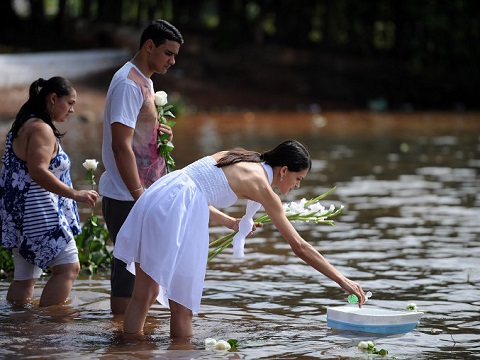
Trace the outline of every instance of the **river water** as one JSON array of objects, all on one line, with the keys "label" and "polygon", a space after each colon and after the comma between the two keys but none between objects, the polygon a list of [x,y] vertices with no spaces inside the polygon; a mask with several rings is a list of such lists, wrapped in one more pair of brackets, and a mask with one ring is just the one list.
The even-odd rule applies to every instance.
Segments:
[{"label": "river water", "polygon": [[[168,312],[157,304],[150,311],[143,339],[126,339],[121,335],[122,318],[109,314],[109,274],[81,275],[74,285],[71,305],[41,309],[34,305],[22,308],[12,307],[5,299],[9,280],[0,281],[0,358],[211,359],[365,359],[370,357],[356,348],[359,341],[373,340],[377,349],[386,348],[391,359],[479,359],[480,340],[480,113],[400,113],[332,112],[319,114],[301,113],[246,113],[196,114],[179,118],[175,130],[176,149],[173,154],[179,167],[214,151],[240,146],[261,151],[271,148],[284,139],[295,138],[307,145],[314,161],[312,170],[299,189],[282,198],[287,202],[316,196],[335,186],[336,190],[321,202],[326,206],[343,204],[346,210],[336,218],[334,227],[304,223],[294,224],[300,234],[347,276],[359,282],[374,294],[366,306],[402,311],[412,301],[424,314],[416,328],[407,334],[385,335],[334,330],[326,326],[326,307],[345,305],[347,296],[338,286],[297,259],[273,226],[267,225],[247,241],[245,259],[233,259],[228,249],[209,264],[200,314],[194,320],[194,337],[186,342],[172,341],[168,336]],[[62,143],[73,160],[72,173],[77,188],[83,186],[84,172],[81,165],[85,158],[101,158],[101,124],[80,122],[73,119],[61,129],[69,130]],[[236,353],[205,349],[204,340],[208,337],[239,340]],[[211,240],[228,233],[227,229],[211,226]],[[245,204],[240,202],[227,210],[234,215],[241,215]],[[41,278],[36,289],[37,297],[46,281]],[[2,125],[2,138],[9,126]],[[82,216],[86,216],[88,209],[82,208]]]}]

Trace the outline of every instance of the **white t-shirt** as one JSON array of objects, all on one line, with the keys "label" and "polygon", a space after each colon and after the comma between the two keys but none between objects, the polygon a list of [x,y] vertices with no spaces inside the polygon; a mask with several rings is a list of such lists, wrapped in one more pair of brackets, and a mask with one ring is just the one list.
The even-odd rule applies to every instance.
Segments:
[{"label": "white t-shirt", "polygon": [[137,169],[142,185],[146,188],[166,173],[164,158],[157,154],[156,142],[158,130],[157,111],[155,106],[153,82],[142,74],[140,70],[129,61],[117,71],[112,79],[107,93],[104,117],[103,131],[102,160],[106,171],[102,175],[99,182],[99,194],[118,200],[134,201],[129,190],[124,183],[117,168],[112,148],[112,141],[111,124],[117,122],[135,129],[132,144],[137,164]]}]

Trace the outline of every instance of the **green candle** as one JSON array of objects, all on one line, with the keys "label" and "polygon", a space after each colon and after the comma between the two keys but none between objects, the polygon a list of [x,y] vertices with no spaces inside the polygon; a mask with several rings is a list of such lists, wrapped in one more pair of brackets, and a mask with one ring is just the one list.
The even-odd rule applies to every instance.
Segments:
[{"label": "green candle", "polygon": [[[351,305],[352,304],[358,303],[359,300],[357,296],[353,294],[350,294],[348,297],[348,301]],[[365,303],[372,295],[372,294],[369,290],[365,295]]]},{"label": "green candle", "polygon": [[351,305],[352,304],[358,303],[358,297],[356,295],[352,294],[351,293],[348,297],[348,301]]}]

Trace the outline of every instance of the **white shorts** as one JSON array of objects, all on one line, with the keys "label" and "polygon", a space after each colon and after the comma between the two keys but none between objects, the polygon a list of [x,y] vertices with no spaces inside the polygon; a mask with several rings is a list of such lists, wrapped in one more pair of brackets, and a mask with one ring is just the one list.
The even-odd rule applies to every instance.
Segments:
[{"label": "white shorts", "polygon": [[[43,272],[41,268],[26,261],[19,253],[18,248],[12,249],[14,262],[14,280],[24,280],[37,279],[41,276]],[[77,263],[79,260],[78,255],[78,251],[75,240],[71,240],[67,245],[48,265],[50,268],[58,265],[67,264]]]}]

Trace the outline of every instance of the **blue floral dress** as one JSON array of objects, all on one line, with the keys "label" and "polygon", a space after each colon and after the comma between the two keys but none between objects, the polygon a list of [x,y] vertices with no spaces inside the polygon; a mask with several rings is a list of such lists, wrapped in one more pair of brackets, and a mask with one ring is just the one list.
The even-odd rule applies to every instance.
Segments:
[{"label": "blue floral dress", "polygon": [[[6,140],[6,147],[2,159],[3,164],[0,174],[0,217],[1,245],[5,248],[18,248],[21,255],[29,262],[43,269],[63,250],[69,241],[74,241],[74,236],[81,232],[79,217],[76,202],[72,200],[47,191],[34,182],[28,173],[27,163],[15,156],[12,147],[12,133],[8,132]],[[73,186],[70,175],[70,159],[58,143],[58,154],[50,162],[49,169],[58,179],[69,186]]]}]

